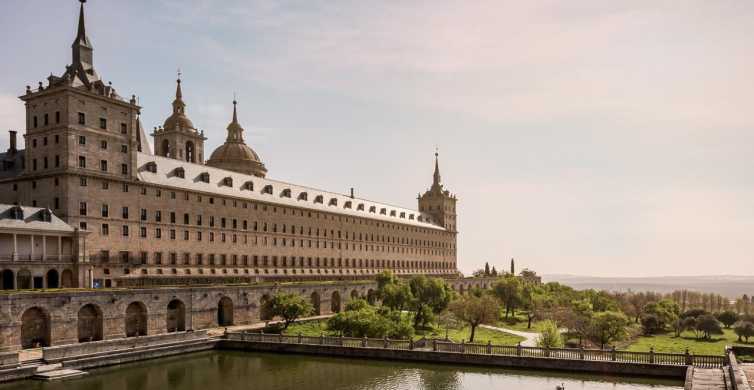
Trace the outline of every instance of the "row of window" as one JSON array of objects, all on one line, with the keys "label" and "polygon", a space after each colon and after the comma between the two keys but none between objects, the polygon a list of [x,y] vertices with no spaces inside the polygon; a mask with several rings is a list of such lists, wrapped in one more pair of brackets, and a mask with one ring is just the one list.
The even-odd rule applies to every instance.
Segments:
[{"label": "row of window", "polygon": [[[150,260],[149,252],[144,251],[133,255],[128,251],[122,251],[117,254],[122,264],[145,265],[174,265],[197,266],[228,266],[271,267],[345,268],[391,268],[414,269],[451,269],[455,266],[449,262],[431,261],[363,259],[291,256],[287,256],[207,254],[199,253],[194,254],[186,253],[179,254],[175,252],[169,252],[165,257],[163,252],[153,252]],[[100,252],[97,260],[102,263],[107,263],[111,261],[110,251],[104,250]]]},{"label": "row of window", "polygon": [[[82,112],[78,112],[78,124],[81,125],[86,126],[87,124],[86,114]],[[108,130],[108,122],[107,118],[99,117],[99,128],[103,130]],[[42,121],[42,126],[50,126],[50,117],[49,113],[45,113],[41,115]],[[35,129],[39,127],[40,123],[39,116],[36,115],[32,117],[32,127]],[[120,130],[121,134],[127,134],[128,126],[126,122],[120,122]],[[61,119],[61,115],[60,111],[55,111],[54,116],[55,124],[60,124]]]}]

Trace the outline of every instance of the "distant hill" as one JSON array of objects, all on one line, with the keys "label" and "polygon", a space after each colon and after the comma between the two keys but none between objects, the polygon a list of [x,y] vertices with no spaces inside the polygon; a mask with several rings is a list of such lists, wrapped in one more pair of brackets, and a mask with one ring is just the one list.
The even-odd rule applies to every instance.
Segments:
[{"label": "distant hill", "polygon": [[666,293],[675,290],[685,289],[695,291],[717,293],[732,298],[737,298],[744,294],[754,295],[754,276],[674,276],[652,277],[596,277],[552,274],[542,276],[544,282],[556,281],[577,289],[598,289],[610,291],[652,291]]}]

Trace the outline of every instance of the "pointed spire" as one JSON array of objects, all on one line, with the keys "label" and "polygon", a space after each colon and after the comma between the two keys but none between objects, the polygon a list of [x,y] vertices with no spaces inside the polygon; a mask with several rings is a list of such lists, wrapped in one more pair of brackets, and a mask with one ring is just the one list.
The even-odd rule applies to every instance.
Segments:
[{"label": "pointed spire", "polygon": [[174,114],[183,114],[185,111],[185,104],[182,99],[181,77],[180,79],[181,73],[179,69],[178,73],[178,77],[176,81],[177,84],[176,87],[175,99],[173,103],[173,108]]},{"label": "pointed spire", "polygon": [[80,42],[84,42],[88,43],[88,40],[86,36],[85,25],[84,8],[84,4],[87,0],[79,0],[81,4],[80,7],[80,12],[78,26],[78,30],[76,39]]},{"label": "pointed spire", "polygon": [[[80,11],[79,15],[77,35],[72,46],[72,62],[74,66],[80,63],[84,65],[88,65],[89,69],[93,64],[93,48],[86,34],[84,6],[85,0],[80,0]],[[84,66],[84,70],[88,70],[86,66]]]},{"label": "pointed spire", "polygon": [[232,122],[227,126],[228,134],[226,142],[233,142],[244,143],[243,136],[243,132],[244,130],[238,122],[237,111],[237,101],[234,93],[233,108],[233,113]]},{"label": "pointed spire", "polygon": [[232,123],[238,123],[237,118],[237,102],[236,97],[234,92],[233,109],[233,116]]},{"label": "pointed spire", "polygon": [[441,178],[439,168],[439,153],[436,148],[435,157],[435,166],[433,178],[433,187],[438,186],[440,186],[441,182]]}]

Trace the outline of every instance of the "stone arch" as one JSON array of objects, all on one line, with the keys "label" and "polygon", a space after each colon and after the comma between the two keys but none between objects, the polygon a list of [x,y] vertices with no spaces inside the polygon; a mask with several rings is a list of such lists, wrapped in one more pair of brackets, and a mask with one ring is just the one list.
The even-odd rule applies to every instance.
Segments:
[{"label": "stone arch", "polygon": [[234,319],[234,312],[233,301],[228,296],[224,296],[218,301],[217,314],[217,320],[218,326],[228,326],[233,325]]},{"label": "stone arch", "polygon": [[50,346],[51,336],[50,318],[48,314],[44,309],[37,307],[33,307],[25,310],[21,318],[21,344],[23,349]]},{"label": "stone arch", "polygon": [[148,329],[147,307],[140,301],[136,301],[129,304],[126,310],[125,325],[126,337],[142,336],[147,335]]},{"label": "stone arch", "polygon": [[376,303],[377,299],[377,294],[375,290],[371,289],[370,288],[367,292],[366,298],[368,303],[373,305]]},{"label": "stone arch", "polygon": [[162,156],[170,157],[170,144],[168,140],[166,139],[165,138],[162,142],[160,150]]},{"label": "stone arch", "polygon": [[103,338],[103,317],[101,309],[97,305],[91,304],[86,304],[79,309],[77,318],[78,338],[78,342],[86,342],[102,340]]},{"label": "stone arch", "polygon": [[61,274],[61,287],[64,288],[70,288],[74,287],[74,283],[73,272],[69,269],[64,269]]},{"label": "stone arch", "polygon": [[341,299],[340,294],[338,291],[334,291],[331,296],[331,312],[334,313],[339,313],[341,310]]},{"label": "stone arch", "polygon": [[351,300],[360,299],[359,292],[355,289],[351,291],[350,296]]},{"label": "stone arch", "polygon": [[32,289],[32,281],[31,272],[27,269],[23,269],[18,271],[16,277],[17,281],[16,285],[18,289]]},{"label": "stone arch", "polygon": [[316,315],[321,315],[321,309],[320,298],[319,293],[315,291],[310,296],[310,301],[313,307],[315,316]]},{"label": "stone arch", "polygon": [[185,305],[180,299],[174,299],[169,302],[167,306],[166,325],[166,329],[168,333],[182,331],[186,331],[185,321],[186,323]]},{"label": "stone arch", "polygon": [[59,276],[58,271],[54,269],[50,269],[47,273],[46,275],[47,283],[47,288],[59,288],[60,286],[60,280]]},{"label": "stone arch", "polygon": [[273,320],[272,319],[273,317],[266,302],[269,302],[270,298],[269,294],[264,294],[260,299],[259,307],[260,313],[259,311],[260,320],[265,321]]},{"label": "stone arch", "polygon": [[195,163],[195,147],[193,142],[191,141],[187,141],[185,145],[185,157],[187,162]]},{"label": "stone arch", "polygon": [[0,289],[5,290],[10,290],[15,288],[15,276],[12,270],[8,269],[4,269],[0,278]]}]

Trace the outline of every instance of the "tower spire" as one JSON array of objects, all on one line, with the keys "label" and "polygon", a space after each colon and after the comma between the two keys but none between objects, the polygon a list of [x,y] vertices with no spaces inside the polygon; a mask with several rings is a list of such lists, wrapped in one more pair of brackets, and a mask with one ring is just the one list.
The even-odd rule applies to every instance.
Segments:
[{"label": "tower spire", "polygon": [[181,73],[179,69],[178,73],[178,77],[176,81],[177,84],[176,87],[175,99],[173,103],[173,107],[174,113],[183,114],[185,110],[185,104],[182,99],[181,77]]},{"label": "tower spire", "polygon": [[441,178],[439,168],[439,152],[436,148],[435,155],[435,166],[433,178],[433,187],[440,186],[441,184]]},{"label": "tower spire", "polygon": [[80,63],[84,66],[84,70],[88,70],[86,64],[90,69],[93,64],[93,48],[86,33],[86,29],[84,9],[84,4],[86,0],[80,0],[80,11],[79,15],[77,35],[72,46],[72,61],[74,66]]},{"label": "tower spire", "polygon": [[244,143],[243,137],[243,133],[244,129],[242,127],[238,122],[237,111],[237,101],[234,93],[233,108],[233,114],[232,121],[227,128],[228,134],[226,142]]},{"label": "tower spire", "polygon": [[234,92],[233,109],[233,114],[232,123],[238,123],[237,116],[237,104],[236,95]]}]

